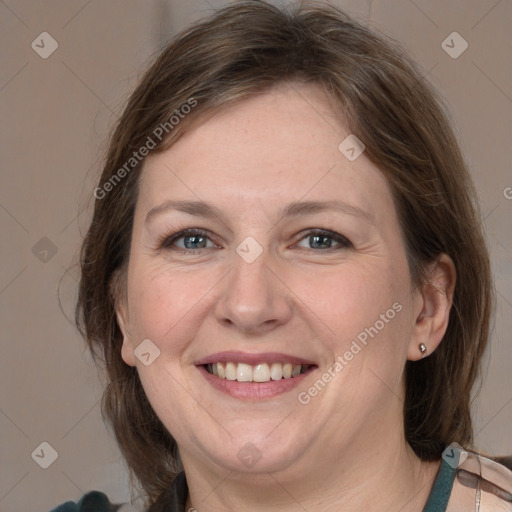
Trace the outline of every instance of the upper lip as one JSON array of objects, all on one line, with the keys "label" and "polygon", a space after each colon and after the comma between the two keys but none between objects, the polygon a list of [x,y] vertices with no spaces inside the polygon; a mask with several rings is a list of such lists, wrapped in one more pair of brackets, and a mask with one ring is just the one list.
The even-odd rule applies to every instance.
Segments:
[{"label": "upper lip", "polygon": [[262,363],[289,363],[297,365],[316,365],[315,362],[284,353],[269,352],[265,353],[248,353],[237,351],[223,351],[208,356],[199,360],[195,364],[197,366],[222,362],[226,363],[231,362],[244,363],[253,366]]}]

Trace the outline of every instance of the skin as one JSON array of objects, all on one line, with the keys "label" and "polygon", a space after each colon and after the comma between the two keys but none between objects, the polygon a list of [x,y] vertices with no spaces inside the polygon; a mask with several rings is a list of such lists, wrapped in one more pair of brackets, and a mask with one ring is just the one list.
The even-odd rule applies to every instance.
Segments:
[{"label": "skin", "polygon": [[[405,439],[403,429],[404,367],[407,360],[420,360],[419,343],[425,343],[429,355],[441,341],[447,326],[455,279],[453,264],[446,254],[430,267],[432,284],[416,289],[412,285],[397,216],[387,180],[364,153],[352,163],[337,148],[350,133],[322,90],[314,84],[284,83],[263,94],[227,107],[192,130],[165,152],[149,156],[145,161],[135,215],[125,297],[119,300],[118,317],[124,336],[122,356],[126,363],[136,367],[153,408],[178,443],[189,486],[188,506],[203,512],[226,510],[418,511],[425,505],[440,462],[424,463],[417,458]],[[313,361],[319,366],[297,388],[267,400],[238,400],[213,388],[193,364],[201,358],[226,349],[250,353],[282,352]],[[297,393],[308,390],[348,349],[359,333],[373,324],[397,302],[403,308],[306,406],[298,402]],[[366,211],[373,220],[338,210],[288,218],[279,217],[282,208],[293,201],[343,201]],[[148,212],[169,200],[205,201],[219,208],[221,217],[203,218],[170,209],[152,214],[146,223]],[[183,253],[185,239],[176,240],[173,246],[161,249],[158,241],[184,228],[201,228],[208,232],[208,241],[193,253]],[[347,248],[330,239],[332,249],[315,246],[306,229],[326,229],[344,236],[353,244]],[[160,355],[149,367],[139,362],[133,351],[147,337],[160,349]],[[247,263],[235,250],[248,235],[254,238],[264,251],[253,263]],[[243,464],[237,455],[245,443],[253,443],[261,457],[251,468]]]}]

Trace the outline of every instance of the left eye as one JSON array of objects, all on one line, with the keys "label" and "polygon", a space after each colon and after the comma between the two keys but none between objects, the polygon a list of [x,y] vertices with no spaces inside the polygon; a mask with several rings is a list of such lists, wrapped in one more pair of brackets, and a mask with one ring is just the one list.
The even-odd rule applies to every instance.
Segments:
[{"label": "left eye", "polygon": [[316,249],[334,249],[347,248],[352,246],[351,242],[343,236],[334,232],[322,230],[315,230],[308,233],[300,239],[300,242],[305,241],[310,245],[305,248]]}]

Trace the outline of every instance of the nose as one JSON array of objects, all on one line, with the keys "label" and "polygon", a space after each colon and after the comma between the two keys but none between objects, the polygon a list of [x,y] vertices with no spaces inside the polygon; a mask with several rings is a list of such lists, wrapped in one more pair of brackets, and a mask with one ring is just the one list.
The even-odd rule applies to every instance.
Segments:
[{"label": "nose", "polygon": [[247,262],[236,254],[233,255],[234,263],[231,271],[223,282],[223,287],[215,307],[215,313],[218,321],[226,327],[235,328],[241,332],[260,335],[270,331],[288,322],[292,315],[292,293],[277,276],[277,272],[269,266],[269,262],[264,251],[252,264]]}]

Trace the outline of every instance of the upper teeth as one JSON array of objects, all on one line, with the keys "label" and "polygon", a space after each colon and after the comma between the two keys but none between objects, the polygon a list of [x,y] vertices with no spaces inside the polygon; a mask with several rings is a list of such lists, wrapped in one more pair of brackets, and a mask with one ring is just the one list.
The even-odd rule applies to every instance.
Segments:
[{"label": "upper teeth", "polygon": [[266,363],[261,363],[254,366],[243,363],[235,363],[231,362],[223,363],[219,363],[207,364],[207,370],[214,375],[229,380],[243,382],[267,382],[271,380],[279,380],[283,378],[288,378],[295,377],[302,373],[306,368],[301,365],[294,365],[291,363],[280,364],[282,363],[271,363],[270,366]]}]

